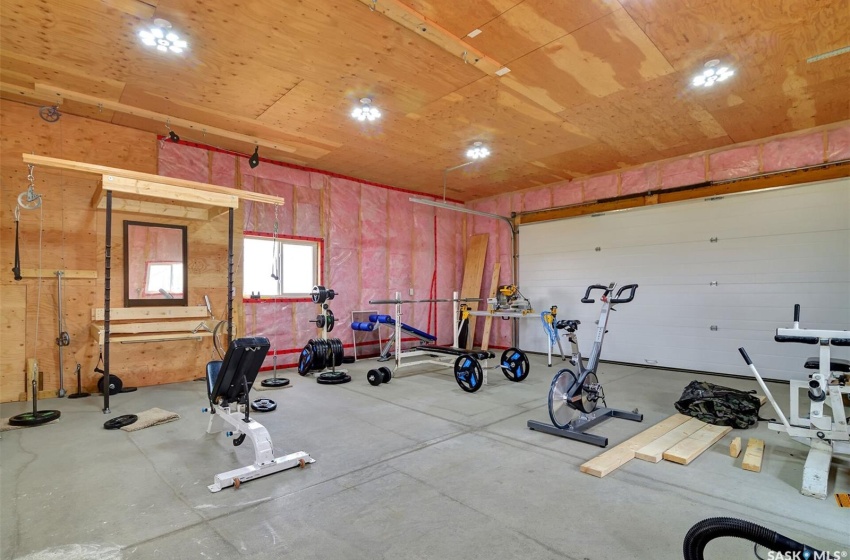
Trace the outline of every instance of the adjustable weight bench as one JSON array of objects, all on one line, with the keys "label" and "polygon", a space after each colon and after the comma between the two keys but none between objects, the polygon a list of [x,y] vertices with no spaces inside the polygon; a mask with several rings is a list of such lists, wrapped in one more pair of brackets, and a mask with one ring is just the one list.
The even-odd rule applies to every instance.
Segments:
[{"label": "adjustable weight bench", "polygon": [[224,488],[291,468],[315,462],[307,453],[301,451],[281,457],[275,457],[271,438],[265,427],[249,416],[249,393],[270,347],[268,338],[241,338],[232,341],[223,360],[209,362],[205,371],[210,408],[202,410],[211,414],[207,432],[211,434],[224,431],[226,423],[233,429],[226,434],[234,437],[233,446],[240,446],[246,437],[250,438],[255,452],[254,464],[215,475],[213,484],[208,486],[210,491],[217,492]]}]

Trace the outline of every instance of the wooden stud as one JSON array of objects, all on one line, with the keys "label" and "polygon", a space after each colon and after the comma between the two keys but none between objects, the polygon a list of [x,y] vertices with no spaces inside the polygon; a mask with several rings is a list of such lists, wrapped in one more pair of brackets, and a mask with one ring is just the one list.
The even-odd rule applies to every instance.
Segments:
[{"label": "wooden stud", "polygon": [[[466,255],[462,287],[460,298],[480,298],[480,291],[483,278],[483,271],[489,239],[489,235],[485,233],[472,236],[469,242],[469,247]],[[466,344],[466,349],[472,349],[475,332],[475,316],[470,316],[468,320],[468,334]],[[468,302],[470,309],[477,310],[478,306],[477,302]]]},{"label": "wooden stud", "polygon": [[[481,349],[484,350],[489,350],[489,342],[492,326],[493,317],[489,315],[485,317],[485,318]],[[493,267],[493,271],[489,293],[489,298],[495,298],[498,289],[500,270],[500,262],[496,262]]]},{"label": "wooden stud", "polygon": [[635,457],[636,450],[640,449],[691,419],[691,417],[680,414],[676,414],[667,418],[607,451],[582,464],[580,468],[581,472],[598,477],[603,477],[609,474]]},{"label": "wooden stud", "polygon": [[741,450],[742,446],[742,442],[741,437],[735,437],[731,442],[729,451],[731,457],[736,458],[740,455]]},{"label": "wooden stud", "polygon": [[[203,221],[207,221],[227,212],[227,208],[217,207],[203,208],[169,204],[115,197],[113,201],[113,211],[163,216]],[[98,209],[105,209],[106,205],[105,199],[101,197],[94,207]]]},{"label": "wooden stud", "polygon": [[[207,326],[203,320],[191,320],[188,321],[139,322],[127,323],[116,323],[110,325],[110,333],[119,334],[133,334],[150,333],[171,332],[190,331]],[[104,328],[102,323],[92,323],[100,329]],[[196,332],[206,332],[209,330],[202,328]]]},{"label": "wooden stud", "polygon": [[180,203],[195,204],[233,208],[238,208],[238,197],[228,194],[222,194],[155,182],[130,179],[108,175],[103,175],[103,189],[128,194],[176,201]]},{"label": "wooden stud", "polygon": [[[171,307],[110,308],[110,321],[131,320],[145,320],[179,318],[208,318],[208,313],[205,306]],[[104,312],[103,308],[96,308],[91,310],[91,321],[104,321]]]},{"label": "wooden stud", "polygon": [[635,458],[655,463],[659,463],[662,459],[663,453],[669,449],[705,426],[707,423],[695,418],[691,419],[645,446],[635,452]]},{"label": "wooden stud", "polygon": [[727,426],[718,426],[706,424],[705,426],[663,453],[664,460],[674,462],[679,464],[688,465],[701,454],[733,429]]},{"label": "wooden stud", "polygon": [[760,472],[762,464],[764,449],[765,444],[763,440],[755,438],[749,438],[741,467],[745,470],[755,472]]}]

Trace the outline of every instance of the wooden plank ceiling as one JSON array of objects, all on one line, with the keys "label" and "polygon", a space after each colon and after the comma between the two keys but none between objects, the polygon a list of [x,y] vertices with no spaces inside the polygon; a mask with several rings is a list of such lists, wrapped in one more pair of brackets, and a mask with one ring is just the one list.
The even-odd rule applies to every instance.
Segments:
[{"label": "wooden plank ceiling", "polygon": [[[165,123],[148,112],[199,124],[191,129],[172,126],[182,138],[247,153],[254,149],[245,136],[258,139],[262,156],[423,192],[441,193],[443,169],[465,161],[465,149],[476,140],[491,148],[491,158],[449,174],[449,196],[466,200],[680,155],[850,118],[850,53],[807,64],[806,58],[850,45],[850,0],[569,0],[284,0],[272,2],[229,0],[0,0],[0,67],[3,97],[39,104],[61,101],[61,111],[166,134]],[[143,46],[136,34],[156,17],[167,19],[191,44],[182,55],[166,55]],[[733,79],[709,89],[690,87],[691,78],[713,57],[736,69]],[[378,123],[362,124],[348,117],[352,106],[362,97],[369,96],[385,115]],[[494,71],[504,65],[511,71],[501,77]],[[239,133],[228,138],[221,130]]]}]

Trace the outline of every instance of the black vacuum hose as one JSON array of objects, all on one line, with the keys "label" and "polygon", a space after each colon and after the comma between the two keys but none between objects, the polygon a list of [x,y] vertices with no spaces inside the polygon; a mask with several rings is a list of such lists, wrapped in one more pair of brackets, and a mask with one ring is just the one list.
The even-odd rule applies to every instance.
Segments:
[{"label": "black vacuum hose", "polygon": [[720,517],[703,520],[694,525],[687,533],[683,545],[684,560],[704,560],[703,552],[708,543],[715,538],[726,537],[733,537],[747,540],[777,552],[800,552],[803,558],[814,558],[825,557],[823,553],[766,528],[751,522],[733,518]]}]

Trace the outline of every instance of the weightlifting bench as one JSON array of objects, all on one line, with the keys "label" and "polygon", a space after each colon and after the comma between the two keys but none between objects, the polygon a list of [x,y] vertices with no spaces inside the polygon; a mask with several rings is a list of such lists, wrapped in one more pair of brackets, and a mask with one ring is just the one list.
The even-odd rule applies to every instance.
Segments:
[{"label": "weightlifting bench", "polygon": [[281,457],[275,457],[271,438],[265,427],[250,417],[249,393],[270,347],[268,338],[240,338],[232,341],[223,360],[209,362],[205,371],[210,408],[202,410],[211,414],[207,430],[209,434],[223,432],[227,423],[232,429],[226,435],[234,436],[233,445],[240,446],[247,436],[254,446],[255,460],[253,464],[215,475],[214,484],[207,486],[211,492],[217,492],[227,487],[241,484],[250,480],[298,466],[303,468],[306,464],[316,462],[306,453],[301,451]]}]

